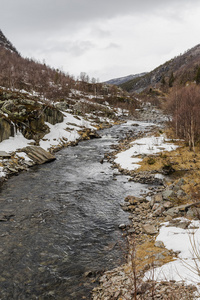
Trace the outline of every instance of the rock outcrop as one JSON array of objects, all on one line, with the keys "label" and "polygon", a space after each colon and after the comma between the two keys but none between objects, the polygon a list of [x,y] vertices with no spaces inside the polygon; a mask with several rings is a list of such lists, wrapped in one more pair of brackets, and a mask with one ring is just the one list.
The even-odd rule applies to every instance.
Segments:
[{"label": "rock outcrop", "polygon": [[0,142],[1,142],[6,139],[7,139],[11,136],[14,136],[15,128],[14,124],[10,121],[5,119],[4,117],[0,117]]},{"label": "rock outcrop", "polygon": [[46,107],[44,110],[44,117],[45,121],[53,125],[56,125],[54,124],[59,123],[63,121],[63,113],[59,110],[55,108],[51,107]]},{"label": "rock outcrop", "polygon": [[56,108],[52,106],[47,105],[40,102],[35,97],[29,97],[29,95],[15,92],[9,93],[3,90],[0,90],[0,142],[4,140],[9,138],[10,136],[14,136],[14,132],[18,130],[28,139],[34,139],[38,145],[39,140],[43,138],[45,134],[49,133],[49,129],[45,122],[47,122],[53,125],[63,121],[63,113]]}]

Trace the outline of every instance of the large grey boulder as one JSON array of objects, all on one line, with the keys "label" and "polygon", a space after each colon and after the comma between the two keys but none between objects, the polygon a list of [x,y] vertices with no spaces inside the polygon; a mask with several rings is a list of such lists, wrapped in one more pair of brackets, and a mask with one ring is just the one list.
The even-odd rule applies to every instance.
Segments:
[{"label": "large grey boulder", "polygon": [[171,208],[164,212],[163,214],[167,216],[170,215],[168,216],[175,217],[182,216],[187,213],[189,209],[195,207],[195,208],[199,206],[200,206],[200,202],[196,202],[196,204],[194,201],[194,203],[182,205]]},{"label": "large grey boulder", "polygon": [[190,207],[187,212],[186,217],[190,219],[192,219],[199,220],[200,218],[200,208],[198,207]]},{"label": "large grey boulder", "polygon": [[57,123],[63,122],[64,118],[64,116],[62,112],[57,109],[49,107],[46,107],[44,110],[44,119],[45,121],[51,123],[49,124],[55,125]]},{"label": "large grey boulder", "polygon": [[5,151],[0,151],[0,158],[10,158],[11,156],[11,154],[10,154]]},{"label": "large grey boulder", "polygon": [[7,139],[11,136],[14,136],[15,128],[11,121],[5,119],[2,117],[0,117],[0,142],[1,142],[6,139]]},{"label": "large grey boulder", "polygon": [[184,198],[187,194],[181,189],[180,188],[177,192],[177,197],[180,198]]},{"label": "large grey boulder", "polygon": [[35,162],[37,164],[43,164],[43,163],[52,161],[56,159],[54,155],[48,152],[42,148],[38,146],[28,146],[22,149],[26,154],[27,154],[29,158]]},{"label": "large grey boulder", "polygon": [[163,191],[162,196],[164,200],[169,200],[174,197],[175,197],[175,195],[174,191],[170,189],[165,189],[167,190]]},{"label": "large grey boulder", "polygon": [[158,231],[154,225],[148,224],[144,224],[146,225],[142,225],[143,230],[146,234],[150,235],[154,235],[158,233]]}]

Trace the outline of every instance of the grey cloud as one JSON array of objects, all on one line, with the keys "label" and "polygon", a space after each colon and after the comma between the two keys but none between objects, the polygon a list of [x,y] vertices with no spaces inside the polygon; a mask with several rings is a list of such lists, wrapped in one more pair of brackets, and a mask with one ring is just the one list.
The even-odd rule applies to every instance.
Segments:
[{"label": "grey cloud", "polygon": [[[109,35],[109,30],[102,30],[94,27],[95,20],[101,25],[107,20],[111,20],[116,17],[128,15],[133,16],[141,16],[141,18],[151,14],[157,14],[164,15],[169,13],[169,8],[172,13],[171,18],[178,18],[180,7],[182,10],[184,6],[189,7],[200,1],[194,0],[190,3],[186,0],[170,0],[166,1],[156,0],[123,0],[125,1],[117,0],[47,0],[1,0],[1,29],[4,33],[20,51],[21,44],[25,45],[26,39],[30,45],[31,38],[36,40],[38,42],[44,40],[48,36],[52,36],[62,34],[67,36],[73,34],[75,37],[79,29],[85,26],[91,27],[91,31],[96,32],[97,38],[103,38]],[[23,37],[24,41],[20,41]]]},{"label": "grey cloud", "polygon": [[83,55],[88,51],[94,48],[95,48],[95,46],[92,42],[88,41],[77,41],[70,44],[69,42],[67,49],[66,50],[66,52],[67,52],[74,56],[79,56]]},{"label": "grey cloud", "polygon": [[[97,19],[101,21],[126,14],[134,15],[140,13],[144,14],[147,13],[160,12],[164,14],[167,6],[175,9],[181,6],[188,5],[188,0],[170,0],[166,1],[156,0],[127,0],[123,1],[119,0],[63,0],[16,0],[2,0],[2,12],[1,16],[2,24],[6,23],[8,27],[10,21],[23,30],[30,29],[37,30],[52,31],[62,29],[62,27],[68,26],[71,28],[80,26],[81,23],[97,20]],[[199,0],[193,0],[192,6],[193,5]]]},{"label": "grey cloud", "polygon": [[75,57],[83,55],[88,51],[93,49],[97,46],[95,44],[90,41],[73,41],[65,40],[67,41],[57,42],[51,41],[51,42],[46,44],[45,49],[45,53],[64,53],[69,54]]},{"label": "grey cloud", "polygon": [[96,37],[101,39],[102,38],[109,38],[111,36],[111,32],[108,30],[104,30],[100,28],[96,27],[95,27],[91,29],[91,36]]},{"label": "grey cloud", "polygon": [[[169,29],[167,33],[163,24],[163,30],[166,34],[165,39],[169,45],[168,52],[173,46],[170,40],[173,35],[177,23],[182,26],[185,21],[188,11],[192,8],[200,8],[199,0],[187,1],[189,0],[123,0],[55,0],[1,0],[1,24],[0,28],[6,36],[14,45],[22,55],[38,57],[48,59],[56,56],[56,64],[58,60],[60,65],[64,64],[63,59],[59,61],[59,57],[65,55],[72,65],[79,64],[78,57],[82,63],[82,55],[90,51],[92,52],[90,64],[100,64],[94,68],[103,68],[108,69],[112,59],[106,57],[112,57],[111,49],[116,56],[121,53],[119,60],[121,65],[116,67],[123,71],[123,63],[125,67],[124,75],[132,60],[133,70],[134,71],[138,62],[131,57],[137,57],[143,54],[146,58],[146,50],[155,52],[159,55],[165,51],[159,47],[166,47],[165,40],[147,44],[145,35],[151,34],[156,37],[156,27],[162,24],[163,18],[167,20],[166,25]],[[125,31],[128,25],[119,23],[123,21],[123,17],[129,16],[134,25],[128,37],[125,35],[120,37],[118,33],[123,35],[121,28]],[[148,32],[148,21],[157,19],[155,27],[151,27],[151,32]],[[96,53],[100,55],[99,59],[92,60]],[[176,36],[177,44],[180,43],[179,36]],[[110,28],[106,28],[105,24],[110,24]],[[131,50],[128,58],[128,48],[132,49]],[[118,72],[114,69],[109,72]],[[142,54],[140,49],[145,49]],[[86,68],[90,65],[87,61]],[[147,24],[142,31],[143,25]],[[138,47],[133,46],[136,42]],[[140,27],[137,25],[139,19]],[[184,41],[187,39],[184,34]],[[140,68],[143,68],[141,61]],[[128,64],[124,63],[127,59]],[[142,32],[142,38],[139,37]],[[183,28],[186,28],[187,23]]]},{"label": "grey cloud", "polygon": [[110,43],[106,48],[107,50],[114,49],[119,49],[122,47],[118,44],[114,43]]}]

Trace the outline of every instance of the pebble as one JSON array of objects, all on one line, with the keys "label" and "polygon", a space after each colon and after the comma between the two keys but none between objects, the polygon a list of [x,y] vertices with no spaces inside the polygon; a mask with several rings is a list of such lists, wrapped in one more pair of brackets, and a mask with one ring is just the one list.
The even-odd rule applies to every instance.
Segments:
[{"label": "pebble", "polygon": [[126,225],[125,224],[121,224],[117,227],[119,227],[119,229],[125,229],[126,227]]}]

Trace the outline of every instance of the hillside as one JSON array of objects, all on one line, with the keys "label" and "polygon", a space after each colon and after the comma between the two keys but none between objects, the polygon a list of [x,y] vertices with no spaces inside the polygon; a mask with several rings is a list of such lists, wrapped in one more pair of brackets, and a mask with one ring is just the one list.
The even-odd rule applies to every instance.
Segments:
[{"label": "hillside", "polygon": [[[41,100],[57,102],[55,101],[63,101],[73,95],[73,99],[79,100],[78,94],[87,94],[87,98],[93,99],[93,101],[101,101],[97,98],[102,98],[102,95],[108,103],[111,97],[113,104],[120,99],[121,104],[125,98],[129,97],[127,93],[122,91],[116,87],[104,83],[100,83],[93,77],[91,81],[86,73],[82,72],[76,80],[74,76],[59,70],[60,69],[55,69],[43,63],[33,60],[35,59],[24,58],[18,54],[18,52],[12,44],[8,40],[0,30],[0,86],[12,90],[25,91],[41,98]],[[127,104],[127,101],[123,102]]]},{"label": "hillside", "polygon": [[124,77],[116,78],[106,81],[105,83],[113,85],[117,85],[117,86],[124,83],[134,79],[137,78],[144,76],[147,73],[142,73],[138,74],[130,75]]},{"label": "hillside", "polygon": [[140,93],[146,89],[153,88],[160,88],[166,90],[174,85],[184,85],[188,81],[196,81],[198,75],[200,64],[200,45],[198,45],[190,49],[183,54],[176,57],[166,62],[158,67],[152,71],[139,78],[135,78],[131,80],[120,85],[125,91]]},{"label": "hillside", "polygon": [[79,78],[75,79],[74,77],[32,59],[24,58],[19,54],[15,48],[0,31],[0,42],[1,40],[0,52],[0,142],[15,136],[16,132],[20,132],[25,139],[32,140],[33,144],[39,145],[44,136],[50,132],[51,126],[57,123],[62,123],[65,118],[66,113],[87,119],[94,120],[97,127],[102,123],[107,126],[116,120],[120,115],[132,113],[137,105],[135,99],[130,97],[127,92],[125,92],[115,86],[99,83],[95,80],[90,81],[88,76],[84,73],[81,73]]},{"label": "hillside", "polygon": [[16,49],[12,44],[5,36],[1,30],[0,31],[0,47],[11,51],[12,52],[16,52],[14,53],[19,54],[17,50]]}]

